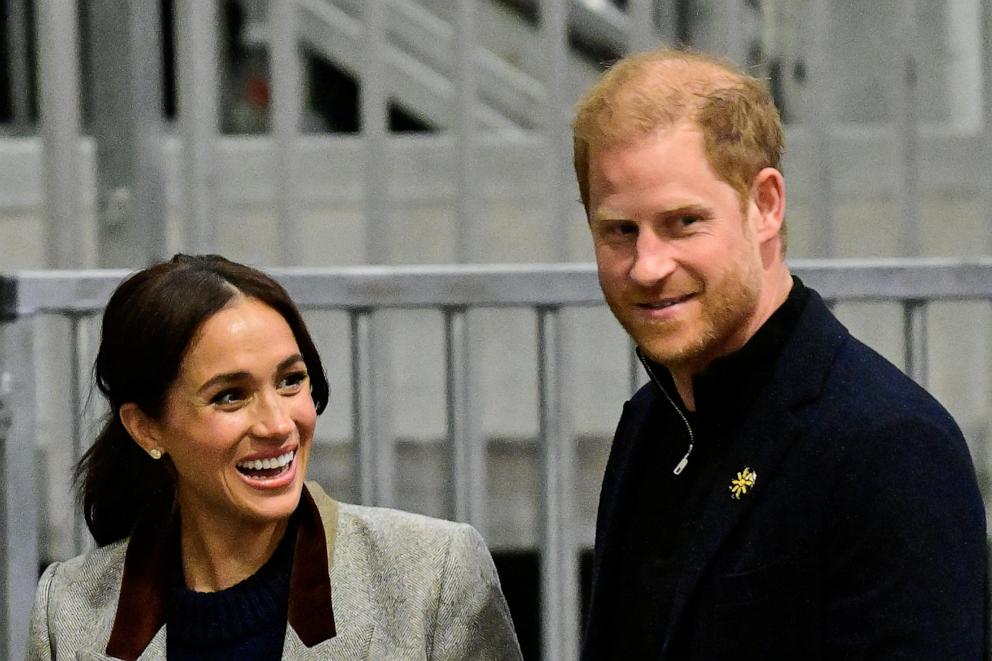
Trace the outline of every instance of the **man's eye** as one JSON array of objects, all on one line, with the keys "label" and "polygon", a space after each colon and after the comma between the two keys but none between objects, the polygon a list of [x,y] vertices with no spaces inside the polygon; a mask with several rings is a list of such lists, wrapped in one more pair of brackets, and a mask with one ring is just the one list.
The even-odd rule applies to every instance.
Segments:
[{"label": "man's eye", "polygon": [[635,223],[629,222],[615,222],[607,225],[605,229],[605,234],[616,236],[631,236],[637,234],[637,227]]},{"label": "man's eye", "polygon": [[701,217],[697,215],[685,215],[680,218],[681,225],[685,226],[689,226],[701,220]]}]

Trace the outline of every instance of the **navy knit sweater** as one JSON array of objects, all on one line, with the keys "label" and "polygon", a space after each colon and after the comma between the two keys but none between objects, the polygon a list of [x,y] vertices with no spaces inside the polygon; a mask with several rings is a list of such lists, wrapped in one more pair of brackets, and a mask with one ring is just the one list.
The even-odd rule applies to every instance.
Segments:
[{"label": "navy knit sweater", "polygon": [[177,561],[173,574],[167,623],[167,658],[171,661],[199,660],[224,661],[258,661],[280,659],[286,630],[289,592],[295,535],[289,530],[270,560],[253,575],[232,587],[218,592],[204,593],[189,590],[184,583],[181,561]]}]

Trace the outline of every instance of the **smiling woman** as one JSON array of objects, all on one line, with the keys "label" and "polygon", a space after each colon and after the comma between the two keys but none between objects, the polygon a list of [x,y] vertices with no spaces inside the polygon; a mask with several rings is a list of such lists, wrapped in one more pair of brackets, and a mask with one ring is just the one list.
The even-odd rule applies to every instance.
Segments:
[{"label": "smiling woman", "polygon": [[50,566],[41,578],[33,615],[30,659],[228,659],[329,658],[518,659],[520,654],[488,549],[472,527],[400,512],[337,503],[313,483],[304,483],[316,419],[327,403],[329,391],[318,352],[295,305],[277,282],[256,270],[217,256],[179,256],[130,276],[114,293],[105,312],[95,372],[97,384],[111,406],[106,425],[76,470],[86,522],[100,548],[80,557]]}]

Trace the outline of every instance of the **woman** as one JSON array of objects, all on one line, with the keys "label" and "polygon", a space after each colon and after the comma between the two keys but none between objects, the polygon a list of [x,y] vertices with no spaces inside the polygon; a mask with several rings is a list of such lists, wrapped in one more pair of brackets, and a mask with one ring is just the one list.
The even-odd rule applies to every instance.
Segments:
[{"label": "woman", "polygon": [[41,577],[33,613],[30,658],[37,659],[518,659],[520,654],[492,562],[481,538],[471,527],[389,510],[338,504],[313,483],[303,484],[316,420],[330,394],[319,356],[297,308],[277,282],[258,271],[217,256],[179,256],[129,277],[114,293],[104,314],[101,343],[95,367],[97,384],[112,408],[106,425],[76,470],[86,522],[100,548],[80,557],[50,566]]}]

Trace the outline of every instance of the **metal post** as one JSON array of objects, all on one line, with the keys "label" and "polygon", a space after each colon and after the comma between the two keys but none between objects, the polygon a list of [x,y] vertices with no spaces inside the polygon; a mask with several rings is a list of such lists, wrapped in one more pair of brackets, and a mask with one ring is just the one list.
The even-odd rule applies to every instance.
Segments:
[{"label": "metal post", "polygon": [[39,491],[36,480],[37,456],[35,440],[35,398],[33,337],[30,317],[15,320],[3,311],[11,312],[17,292],[7,280],[7,294],[0,294],[0,312],[0,659],[22,659],[27,657],[27,649],[30,614],[37,582],[39,563]]},{"label": "metal post", "polygon": [[831,47],[829,29],[831,16],[829,0],[811,0],[809,8],[809,19],[806,23],[810,47],[808,59],[810,90],[808,95],[809,105],[805,114],[807,126],[811,134],[813,148],[817,157],[817,176],[813,202],[814,254],[827,258],[835,254],[834,181],[832,166],[831,137],[833,118],[834,79],[831,61]]},{"label": "metal post", "polygon": [[486,449],[484,441],[479,437],[474,426],[471,405],[471,375],[469,345],[468,316],[465,308],[445,309],[446,367],[446,399],[448,438],[452,448],[454,481],[453,515],[456,520],[470,523],[478,529],[484,529],[486,486],[484,462]]},{"label": "metal post", "polygon": [[218,85],[218,59],[217,42],[219,34],[217,6],[215,0],[177,0],[175,7],[175,31],[178,59],[178,123],[183,142],[183,171],[185,179],[186,209],[185,250],[195,253],[209,253],[217,251],[215,226],[218,221],[218,170],[216,154],[216,144],[219,126]]},{"label": "metal post", "polygon": [[[103,0],[86,4],[89,29],[90,75],[87,85],[92,103],[92,130],[97,146],[97,166],[100,263],[105,266],[131,266],[166,257],[168,250],[162,147],[163,119],[161,20],[159,3],[127,0]],[[67,40],[66,34],[52,35],[55,40]],[[56,3],[65,11],[66,3]]]},{"label": "metal post", "polygon": [[[390,181],[388,145],[388,97],[385,86],[387,41],[385,0],[364,0],[363,15],[365,26],[365,65],[361,71],[360,114],[366,156],[364,174],[366,263],[383,264],[390,261],[389,239],[392,233],[389,189]],[[366,331],[377,350],[370,356],[365,368],[378,387],[368,395],[375,399],[374,408],[376,417],[373,437],[376,459],[373,467],[376,477],[373,505],[393,505],[393,478],[395,463],[391,421],[392,409],[387,394],[391,385],[390,354],[390,330],[379,316],[369,317]]]},{"label": "metal post", "polygon": [[[985,156],[985,163],[992,162],[992,0],[981,0],[981,30],[980,41],[982,45],[982,78],[983,82],[982,97],[982,134]],[[986,225],[989,229],[986,254],[992,254],[992,169],[984,168],[986,183],[980,187],[980,194],[981,205],[989,219]]]},{"label": "metal post", "polygon": [[[69,341],[71,380],[70,385],[71,427],[71,465],[76,466],[86,449],[84,434],[88,417],[87,413],[86,396],[90,384],[89,377],[92,361],[89,351],[87,318],[83,315],[69,313],[68,317],[69,323]],[[80,554],[92,548],[92,540],[81,512],[74,519],[72,535],[72,543],[75,554]]]},{"label": "metal post", "polygon": [[630,341],[629,362],[629,379],[628,383],[629,391],[632,395],[638,391],[645,381],[642,363],[636,352],[636,345]]},{"label": "metal post", "polygon": [[79,144],[80,126],[78,26],[74,3],[66,3],[59,0],[40,0],[37,4],[37,28],[40,125],[43,147],[48,265],[53,268],[81,268],[87,265],[82,250],[82,218]]},{"label": "metal post", "polygon": [[895,129],[895,152],[897,160],[896,199],[902,224],[901,231],[901,256],[917,256],[922,252],[919,182],[919,169],[918,96],[917,19],[916,0],[905,0],[898,19],[892,23],[898,31],[895,39],[897,58],[893,83],[896,114]]},{"label": "metal post", "polygon": [[297,160],[296,147],[302,103],[302,87],[296,22],[297,9],[295,0],[275,0],[271,4],[270,22],[272,30],[270,76],[273,92],[273,98],[271,118],[275,143],[276,179],[276,211],[280,237],[280,260],[283,265],[293,265],[299,263],[299,252],[302,248],[295,191]]},{"label": "metal post", "polygon": [[555,239],[552,243],[555,257],[558,261],[568,261],[568,242],[564,238],[570,235],[571,211],[574,205],[575,194],[570,168],[572,147],[569,126],[570,121],[566,89],[568,44],[567,39],[567,0],[540,0],[540,38],[545,61],[543,80],[546,91],[546,104],[543,126],[548,153],[546,190],[550,191],[549,200],[549,227]]},{"label": "metal post", "polygon": [[563,331],[560,308],[538,308],[538,370],[540,405],[540,441],[542,445],[544,496],[542,503],[541,572],[542,658],[552,661],[568,661],[578,658],[578,590],[577,561],[573,536],[574,528],[574,452],[565,414]]},{"label": "metal post", "polygon": [[457,103],[455,145],[456,150],[454,179],[457,185],[457,198],[455,222],[455,262],[473,261],[472,248],[477,245],[477,233],[480,213],[477,198],[478,185],[477,126],[475,116],[476,96],[475,53],[477,44],[474,9],[476,0],[457,0],[456,50],[455,54]]},{"label": "metal post", "polygon": [[366,258],[368,263],[387,263],[389,259],[389,239],[391,232],[389,193],[390,178],[387,148],[388,128],[388,99],[385,87],[385,61],[387,46],[385,0],[365,0],[363,14],[365,25],[365,66],[361,73],[360,105],[361,123],[366,149],[365,178],[365,202]]},{"label": "metal post", "polygon": [[378,454],[376,450],[376,415],[373,391],[376,384],[372,380],[373,336],[371,330],[371,310],[360,310],[350,313],[352,360],[351,380],[352,384],[352,423],[359,502],[366,505],[374,505],[377,501]]},{"label": "metal post", "polygon": [[747,53],[748,47],[745,14],[746,9],[743,0],[727,0],[719,4],[719,7],[714,9],[719,12],[719,21],[723,55],[739,66],[745,66],[747,62]]},{"label": "metal post", "polygon": [[926,301],[918,300],[903,302],[904,328],[904,358],[907,374],[923,387],[927,385],[929,372],[928,361],[927,312]]},{"label": "metal post", "polygon": [[660,47],[660,38],[656,26],[655,18],[656,0],[628,0],[627,12],[629,29],[629,50],[633,52],[646,51]]},{"label": "metal post", "polygon": [[29,42],[28,37],[29,24],[28,19],[28,0],[7,0],[6,31],[11,94],[12,127],[15,135],[27,135],[31,128],[31,103],[32,83],[28,63]]}]

